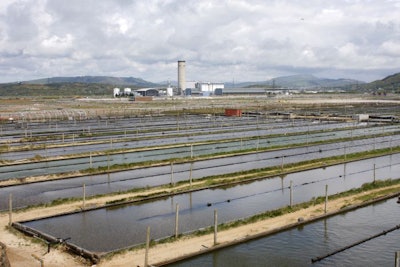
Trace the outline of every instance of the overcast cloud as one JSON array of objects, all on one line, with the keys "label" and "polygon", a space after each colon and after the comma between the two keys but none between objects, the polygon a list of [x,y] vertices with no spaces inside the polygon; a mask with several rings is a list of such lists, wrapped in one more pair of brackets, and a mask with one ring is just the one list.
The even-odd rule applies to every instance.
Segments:
[{"label": "overcast cloud", "polygon": [[188,0],[0,0],[0,83],[58,76],[81,76],[85,75],[132,76],[154,82],[177,79],[177,60],[186,60],[186,80],[195,80],[220,82],[261,81],[280,76],[299,74],[313,74],[319,77],[336,78],[351,78],[367,81],[375,80],[400,71],[400,0],[337,0],[333,1],[319,0],[249,0],[215,1]]}]

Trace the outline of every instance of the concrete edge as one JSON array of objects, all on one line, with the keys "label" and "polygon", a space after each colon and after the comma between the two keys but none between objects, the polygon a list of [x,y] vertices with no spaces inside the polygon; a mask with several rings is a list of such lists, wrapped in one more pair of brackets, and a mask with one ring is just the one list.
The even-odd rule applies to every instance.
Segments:
[{"label": "concrete edge", "polygon": [[174,263],[181,261],[197,256],[229,247],[239,244],[265,237],[285,231],[291,229],[309,224],[319,220],[324,219],[340,214],[348,212],[373,204],[387,200],[396,197],[400,196],[400,193],[393,193],[388,195],[376,198],[359,204],[353,205],[334,211],[321,215],[299,222],[293,223],[280,227],[256,234],[252,235],[247,235],[242,238],[220,244],[214,246],[209,248],[205,248],[201,250],[168,260],[153,264],[153,266],[165,266],[169,264]]}]

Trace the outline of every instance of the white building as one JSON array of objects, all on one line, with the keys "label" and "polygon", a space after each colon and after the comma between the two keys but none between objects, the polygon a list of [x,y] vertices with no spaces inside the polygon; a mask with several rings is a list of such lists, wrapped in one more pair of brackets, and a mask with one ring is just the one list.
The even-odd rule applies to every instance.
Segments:
[{"label": "white building", "polygon": [[195,86],[195,88],[199,90],[201,92],[208,92],[212,94],[214,93],[215,89],[224,89],[224,84],[222,83],[203,82],[202,82],[197,82]]},{"label": "white building", "polygon": [[166,88],[166,94],[168,97],[172,97],[173,95],[173,88],[169,86]]},{"label": "white building", "polygon": [[125,96],[129,96],[131,94],[132,90],[131,88],[124,88],[124,94]]},{"label": "white building", "polygon": [[120,89],[118,88],[114,88],[113,91],[113,96],[115,97],[120,96]]}]

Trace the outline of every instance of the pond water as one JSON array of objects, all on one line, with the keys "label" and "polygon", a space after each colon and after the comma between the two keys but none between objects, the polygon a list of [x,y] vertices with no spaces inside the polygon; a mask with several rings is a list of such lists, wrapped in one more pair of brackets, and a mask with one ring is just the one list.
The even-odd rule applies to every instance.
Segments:
[{"label": "pond water", "polygon": [[204,190],[182,194],[146,202],[117,206],[28,222],[22,223],[27,226],[57,237],[63,238],[70,237],[70,242],[89,250],[100,252],[109,251],[144,243],[147,225],[151,227],[151,234],[152,240],[174,235],[176,204],[179,204],[179,233],[188,232],[212,225],[214,208],[218,210],[218,219],[219,223],[230,221],[249,216],[266,211],[280,208],[289,205],[290,196],[289,183],[293,180],[293,204],[300,203],[325,194],[325,185],[328,185],[328,194],[333,194],[358,187],[365,183],[380,179],[397,178],[400,171],[400,154],[371,159],[291,174],[284,177],[278,177],[256,181],[228,187]]},{"label": "pond water", "polygon": [[198,266],[220,267],[259,266],[355,266],[394,266],[396,251],[400,251],[400,230],[391,232],[312,264],[311,259],[322,256],[392,228],[399,224],[400,206],[395,198],[339,215],[269,236],[209,253],[177,263],[168,265],[169,267]]}]

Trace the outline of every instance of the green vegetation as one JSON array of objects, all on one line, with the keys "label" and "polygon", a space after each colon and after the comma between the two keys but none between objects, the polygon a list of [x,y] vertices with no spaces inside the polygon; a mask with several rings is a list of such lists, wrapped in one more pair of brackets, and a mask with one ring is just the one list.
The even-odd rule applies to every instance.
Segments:
[{"label": "green vegetation", "polygon": [[[361,152],[325,158],[304,161],[297,163],[287,164],[283,165],[284,169],[278,166],[260,169],[252,169],[252,170],[215,176],[207,177],[203,179],[196,179],[196,181],[206,181],[206,186],[218,185],[235,181],[242,181],[255,178],[258,179],[267,175],[275,175],[307,169],[327,166],[337,164],[346,161],[350,161],[379,156],[393,153],[400,152],[400,147],[394,147],[390,148],[387,148]],[[190,162],[202,159],[207,159],[224,156],[230,156],[239,154],[239,152],[244,153],[254,152],[254,148],[247,150],[242,150],[230,152],[217,153],[209,155],[196,157],[197,158],[174,158],[166,160],[141,162],[142,163],[136,163],[116,164],[114,165],[88,169],[80,172],[84,174],[88,173],[92,174],[97,173],[103,173],[109,171],[118,171],[135,168],[149,166],[153,166],[167,164],[171,162],[177,163]],[[261,148],[257,151],[263,151]],[[227,179],[225,181],[220,179]]]},{"label": "green vegetation", "polygon": [[[364,184],[359,188],[351,189],[351,190],[329,196],[329,200],[333,200],[354,195],[365,192],[368,194],[366,194],[358,198],[364,202],[371,200],[375,198],[379,195],[384,195],[397,192],[399,188],[390,188],[379,192],[371,193],[367,192],[376,189],[383,188],[391,186],[400,184],[400,179],[393,180],[389,179],[390,180],[378,181]],[[270,211],[260,214],[256,215],[244,220],[243,219],[244,223],[249,223],[256,222],[268,218],[272,218],[303,209],[323,203],[324,203],[326,197],[320,196],[321,197],[314,198],[308,202],[298,204],[291,207],[286,207],[276,210]],[[229,223],[227,229],[231,228]]]},{"label": "green vegetation", "polygon": [[[344,162],[344,156],[330,157],[332,158],[319,159],[284,165],[283,171],[280,166],[239,172],[207,177],[195,180],[196,184],[191,186],[188,181],[182,181],[174,185],[181,188],[175,189],[169,185],[159,186],[154,188],[161,189],[169,189],[161,192],[152,194],[152,197],[169,195],[184,192],[188,190],[199,190],[212,187],[227,187],[235,185],[233,184],[248,182],[254,180],[263,179],[279,175],[315,168],[338,164]],[[363,152],[346,155],[346,162],[384,155],[392,152],[400,152],[400,147],[395,147],[397,148],[376,150],[367,152]],[[140,199],[140,196],[136,196],[131,198],[124,198],[124,201],[131,202]],[[144,193],[141,197],[146,197],[145,191],[149,189],[140,189],[136,188],[133,192],[138,192],[143,191]],[[123,203],[123,201],[114,201],[111,203],[106,203],[108,204]],[[128,191],[115,193],[116,194],[124,194],[130,192]]]},{"label": "green vegetation", "polygon": [[[66,82],[64,83],[38,84],[15,83],[9,84],[0,84],[0,96],[31,96],[29,97],[43,96],[52,97],[67,96],[71,97],[76,96],[111,96],[113,88],[117,85],[104,84],[96,83],[70,83]],[[135,89],[140,87],[134,86],[130,86],[130,88]]]},{"label": "green vegetation", "polygon": [[[329,200],[333,200],[356,195],[361,193],[365,193],[356,199],[361,200],[362,203],[376,199],[382,196],[396,193],[399,191],[400,179],[393,180],[389,179],[390,180],[381,181],[381,180],[370,183],[363,184],[360,188],[354,189],[333,195],[329,196]],[[312,198],[310,201],[293,205],[292,207],[288,206],[254,215],[249,217],[229,222],[218,224],[218,231],[222,231],[232,229],[237,227],[280,216],[298,211],[324,203],[325,197],[321,196],[316,198]],[[177,239],[175,236],[171,236],[157,240],[151,240],[150,246],[154,246],[154,245],[174,242],[178,239],[184,238],[188,238],[210,234],[214,233],[214,225],[185,234],[179,234]],[[107,254],[103,258],[108,258],[121,253],[132,250],[143,249],[146,244],[142,244]],[[353,205],[350,203],[340,208],[343,209],[351,205]],[[370,191],[375,189],[384,189],[374,192]]]},{"label": "green vegetation", "polygon": [[[277,166],[259,169],[255,169],[227,174],[206,177],[194,180],[192,185],[187,181],[181,181],[177,183],[164,185],[151,188],[160,191],[152,194],[146,193],[151,187],[141,188],[134,188],[126,191],[122,191],[109,194],[106,196],[111,196],[132,193],[139,193],[133,197],[123,198],[107,202],[106,205],[111,205],[129,203],[136,201],[142,201],[146,199],[158,197],[163,197],[184,192],[205,189],[212,187],[229,187],[239,183],[244,183],[256,180],[264,179],[280,175],[281,176],[290,173],[332,165],[369,158],[400,152],[400,147],[389,148],[362,152],[326,158],[304,161],[296,163],[288,164],[281,166]],[[66,199],[57,199],[48,204],[31,206],[27,208],[42,206],[53,206],[61,204],[70,203],[81,200],[81,198],[68,198]],[[87,197],[88,200],[105,196],[103,195],[97,195],[95,196]],[[156,164],[153,162],[145,162],[144,164]],[[86,171],[93,171],[93,168]],[[100,169],[105,169],[105,166]]]},{"label": "green vegetation", "polygon": [[[219,224],[217,229],[220,231],[231,229],[239,226],[257,222],[263,220],[280,216],[324,203],[326,197],[322,197],[312,198],[310,201],[294,205],[292,207],[288,206],[279,209],[268,211],[246,218],[225,223]],[[366,193],[357,199],[362,200],[362,202],[366,202],[375,199],[380,196],[398,192],[399,188],[398,187],[385,189],[378,192],[368,192],[374,189],[379,189],[397,185],[400,185],[400,179],[393,180],[389,179],[384,181],[377,181],[370,183],[363,184],[360,188],[355,189],[329,196],[329,200],[333,200],[355,195],[361,193]],[[177,238],[183,237],[198,236],[209,234],[214,232],[214,227],[211,226],[206,228],[200,229],[189,234],[185,235],[181,235]],[[156,243],[174,242],[176,238],[169,237],[159,241]]]},{"label": "green vegetation", "polygon": [[399,73],[388,76],[382,80],[378,80],[362,86],[369,90],[375,91],[375,93],[380,94],[386,94],[387,92],[400,93],[400,73]]}]

